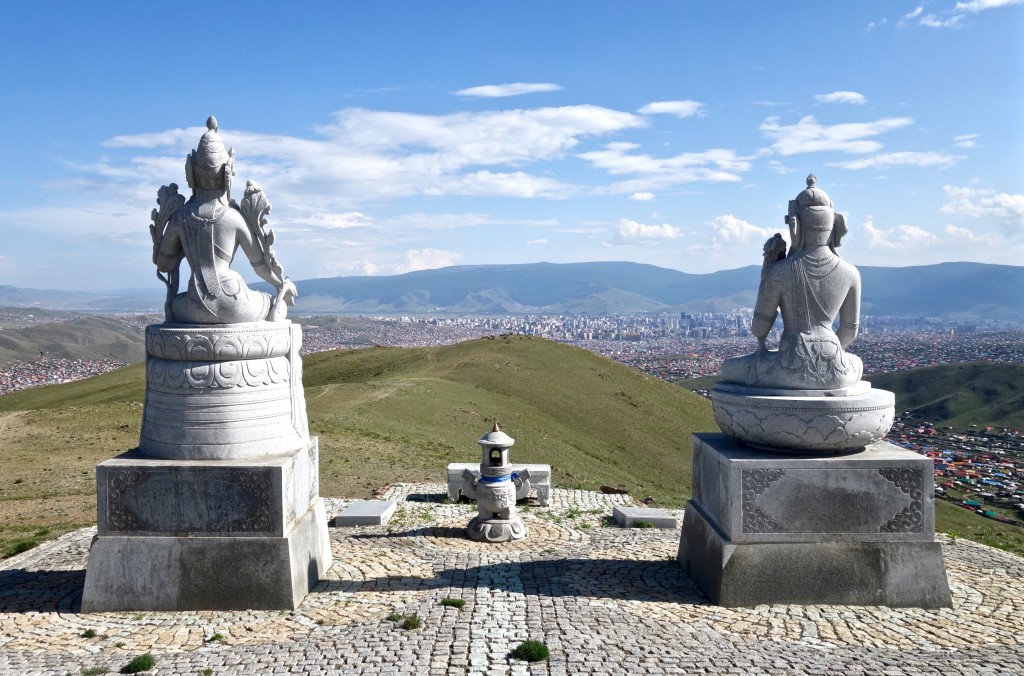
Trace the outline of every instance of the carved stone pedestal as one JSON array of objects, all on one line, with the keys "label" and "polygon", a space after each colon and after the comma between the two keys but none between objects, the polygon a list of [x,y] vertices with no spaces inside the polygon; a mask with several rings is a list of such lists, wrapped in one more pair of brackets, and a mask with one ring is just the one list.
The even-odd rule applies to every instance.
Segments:
[{"label": "carved stone pedestal", "polygon": [[854,386],[840,390],[794,390],[747,387],[719,381],[710,393],[715,419],[721,430],[731,437],[754,446],[779,449],[784,453],[817,455],[829,453],[846,453],[881,440],[890,429],[895,415],[895,395],[891,392],[872,388],[869,382],[861,381]]},{"label": "carved stone pedestal", "polygon": [[802,451],[789,455],[752,450],[720,433],[693,434],[693,495],[685,512],[678,562],[716,604],[734,607],[773,603],[863,605],[936,608],[952,606],[940,545],[934,541],[934,473],[931,459],[879,441],[851,454],[813,457]]},{"label": "carved stone pedestal", "polygon": [[91,545],[81,611],[294,609],[332,563],[324,503],[318,492],[318,444],[314,437],[306,448],[282,455],[240,460],[164,460],[147,457],[135,450],[97,465],[98,534]]}]

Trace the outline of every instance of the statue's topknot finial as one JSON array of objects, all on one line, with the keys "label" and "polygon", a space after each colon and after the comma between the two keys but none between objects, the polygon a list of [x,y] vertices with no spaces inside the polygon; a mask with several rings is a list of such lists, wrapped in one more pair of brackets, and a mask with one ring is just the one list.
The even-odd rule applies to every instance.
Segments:
[{"label": "statue's topknot finial", "polygon": [[813,188],[817,182],[817,177],[813,174],[809,174],[806,179],[806,183],[808,188]]},{"label": "statue's topknot finial", "polygon": [[497,432],[501,431],[500,425],[496,420],[493,425],[492,432]]},{"label": "statue's topknot finial", "polygon": [[215,117],[211,115],[208,119],[206,123],[207,128],[212,131],[218,131],[219,127],[218,123]]}]

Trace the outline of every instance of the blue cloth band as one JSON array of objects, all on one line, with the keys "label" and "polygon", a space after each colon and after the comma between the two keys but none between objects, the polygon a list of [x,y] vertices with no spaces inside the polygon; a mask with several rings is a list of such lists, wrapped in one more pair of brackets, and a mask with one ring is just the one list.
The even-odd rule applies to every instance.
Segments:
[{"label": "blue cloth band", "polygon": [[482,475],[480,477],[480,481],[487,484],[493,484],[511,481],[518,478],[518,473],[514,472],[512,474],[498,477],[490,477]]}]

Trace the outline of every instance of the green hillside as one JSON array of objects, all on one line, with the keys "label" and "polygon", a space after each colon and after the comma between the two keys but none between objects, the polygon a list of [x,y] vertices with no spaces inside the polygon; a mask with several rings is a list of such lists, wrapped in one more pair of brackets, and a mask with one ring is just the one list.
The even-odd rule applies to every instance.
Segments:
[{"label": "green hillside", "polygon": [[[653,497],[657,505],[682,506],[690,493],[690,434],[715,429],[709,403],[695,394],[579,348],[524,336],[502,336],[431,348],[375,348],[314,354],[304,359],[304,378],[311,433],[321,437],[321,493],[328,496],[368,497],[374,489],[400,481],[444,481],[444,466],[451,461],[477,462],[480,450],[476,442],[496,418],[516,441],[511,453],[513,461],[550,463],[555,485],[596,490],[602,485],[624,487],[636,498]],[[0,481],[0,545],[5,555],[71,529],[95,523],[95,465],[137,444],[142,412],[143,370],[137,365],[78,382],[28,390],[0,397],[0,444],[5,471]],[[1024,531],[976,517],[943,503],[937,505],[937,529],[1024,553]]]},{"label": "green hillside", "polygon": [[1024,364],[995,364],[974,362],[927,367],[899,372],[865,376],[875,387],[892,391],[896,394],[898,411],[910,411],[915,418],[963,429],[972,424],[1024,430]]},{"label": "green hillside", "polygon": [[79,318],[72,321],[37,323],[21,328],[0,330],[0,366],[17,361],[31,361],[43,356],[54,358],[89,359],[100,359],[112,357],[128,363],[141,361],[144,356],[144,331],[115,317],[94,316]]},{"label": "green hillside", "polygon": [[689,493],[689,439],[691,432],[715,429],[708,405],[700,398],[647,375],[581,349],[527,336],[487,338],[438,348],[382,348],[321,353],[307,357],[304,377],[312,433],[320,435],[325,458],[322,473],[326,493],[354,496],[394,480],[441,480],[447,462],[477,460],[480,451],[475,441],[496,418],[516,441],[511,455],[515,461],[551,463],[557,484],[595,489],[604,484],[626,487],[634,495],[655,497],[659,503],[681,505]]},{"label": "green hillside", "polygon": [[[367,497],[373,489],[398,481],[444,481],[446,463],[454,461],[478,462],[480,449],[475,442],[497,418],[515,441],[512,460],[552,464],[555,485],[596,489],[605,484],[626,488],[637,497],[653,496],[659,504],[681,506],[690,493],[690,433],[715,429],[708,405],[696,395],[589,352],[541,339],[518,336],[488,338],[437,348],[375,348],[314,354],[304,359],[304,377],[311,433],[321,436],[321,491],[326,496]],[[0,397],[0,436],[6,471],[0,486],[0,541],[6,551],[95,521],[94,465],[137,444],[141,419],[144,375],[140,364],[75,383],[31,389]]]}]

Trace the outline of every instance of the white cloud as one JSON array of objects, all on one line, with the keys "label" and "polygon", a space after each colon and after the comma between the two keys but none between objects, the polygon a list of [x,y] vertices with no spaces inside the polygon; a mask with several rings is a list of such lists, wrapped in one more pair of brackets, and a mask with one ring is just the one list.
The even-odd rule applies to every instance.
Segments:
[{"label": "white cloud", "polygon": [[771,170],[779,174],[785,175],[791,173],[796,169],[790,168],[785,165],[780,161],[776,160],[770,160],[768,164]]},{"label": "white cloud", "polygon": [[713,241],[720,243],[745,243],[770,237],[774,234],[771,229],[759,227],[750,223],[731,214],[726,214],[715,217],[705,223],[713,231]]},{"label": "white cloud", "polygon": [[820,102],[827,103],[838,103],[862,105],[867,101],[864,95],[857,92],[840,90],[826,94],[817,94],[813,97]]},{"label": "white cloud", "polygon": [[988,246],[999,245],[999,239],[992,234],[979,235],[970,229],[947,224],[943,231],[951,238],[956,240],[958,244],[976,244]]},{"label": "white cloud", "polygon": [[948,15],[944,18],[935,14],[928,14],[921,18],[919,24],[926,27],[935,28],[954,28],[960,26],[965,18],[966,14],[958,14]]},{"label": "white cloud", "polygon": [[679,118],[687,118],[695,116],[700,116],[705,114],[705,105],[701,102],[689,100],[678,100],[676,101],[664,101],[648,103],[639,109],[638,112],[645,115],[658,114],[667,114],[675,116]]},{"label": "white cloud", "polygon": [[927,247],[939,240],[937,236],[917,226],[909,225],[898,225],[888,229],[882,229],[875,227],[872,217],[868,216],[865,222],[861,227],[868,236],[869,247],[873,249],[906,250],[911,251],[917,248]]},{"label": "white cloud", "polygon": [[779,125],[779,118],[774,116],[766,119],[760,124],[760,129],[766,137],[774,141],[770,149],[784,156],[811,152],[834,151],[850,153],[865,153],[876,152],[882,148],[882,143],[868,138],[912,124],[914,120],[909,117],[887,118],[865,123],[845,123],[833,125],[822,125],[812,116],[803,117],[799,122],[793,125]]},{"label": "white cloud", "polygon": [[904,28],[914,19],[922,15],[924,11],[924,6],[919,4],[915,9],[901,17],[896,24],[897,28]]},{"label": "white cloud", "polygon": [[711,149],[699,152],[684,153],[668,158],[655,158],[645,154],[629,154],[628,150],[634,147],[621,144],[609,144],[605,150],[582,153],[578,156],[588,161],[596,168],[604,170],[613,175],[634,174],[637,178],[613,184],[609,191],[618,194],[631,194],[660,191],[680,184],[701,181],[740,181],[740,173],[749,171],[751,163],[749,158],[740,157],[731,149]]},{"label": "white cloud", "polygon": [[[1021,4],[1024,0],[969,0],[965,2],[957,2],[953,9],[935,13],[931,13],[920,16],[919,25],[932,28],[957,28],[963,25],[968,16],[989,10]],[[900,24],[905,25],[907,20],[918,17],[921,13],[922,8],[918,8],[915,12],[907,15],[901,20]]]},{"label": "white cloud", "polygon": [[615,232],[611,244],[624,245],[654,243],[678,238],[682,234],[679,228],[667,224],[657,225],[646,225],[633,220],[623,218],[615,225]]},{"label": "white cloud", "polygon": [[561,86],[551,83],[524,83],[520,82],[496,85],[484,85],[464,89],[453,92],[455,95],[471,97],[497,98],[515,96],[533,93],[542,93],[563,90]]},{"label": "white cloud", "polygon": [[453,265],[461,259],[460,254],[442,249],[425,248],[407,250],[396,260],[386,260],[382,262],[367,260],[361,260],[341,264],[337,266],[338,271],[361,275],[373,276],[402,274],[419,270],[442,268]]},{"label": "white cloud", "polygon": [[948,201],[939,209],[942,213],[976,218],[989,217],[1000,219],[1012,227],[1024,227],[1024,194],[997,193],[993,190],[979,189],[967,187],[961,188],[947,185],[942,187]]},{"label": "white cloud", "polygon": [[[277,206],[297,210],[297,217],[349,211],[367,201],[419,195],[480,195],[558,198],[573,194],[578,188],[553,178],[534,176],[519,167],[537,162],[557,160],[587,137],[604,135],[648,124],[641,116],[591,105],[427,115],[351,108],[337,112],[332,123],[316,127],[312,138],[220,130],[224,143],[238,146],[237,177],[272,184],[271,199]],[[202,128],[113,137],[104,144],[109,148],[157,150],[168,155],[134,157],[97,163],[89,172],[123,183],[130,181],[141,186],[158,185],[176,177],[183,185],[182,158],[198,141]],[[509,166],[516,171],[500,171]]]},{"label": "white cloud", "polygon": [[966,135],[955,136],[953,140],[955,146],[962,148],[972,148],[976,147],[976,140],[981,136],[978,134],[964,134]]},{"label": "white cloud", "polygon": [[966,2],[957,2],[953,11],[972,13],[977,13],[983,11],[1012,5],[1021,4],[1024,0],[969,0]]},{"label": "white cloud", "polygon": [[537,239],[531,240],[524,242],[528,245],[543,245],[548,243],[548,238],[539,238]]},{"label": "white cloud", "polygon": [[307,217],[291,218],[281,222],[311,225],[335,229],[346,229],[360,227],[368,227],[373,225],[373,219],[360,212],[332,213],[325,213],[317,212]]},{"label": "white cloud", "polygon": [[857,160],[833,163],[828,165],[852,170],[867,169],[875,169],[896,166],[914,166],[923,167],[934,166],[942,168],[950,167],[964,157],[935,152],[922,152],[905,151],[901,152],[885,153]]},{"label": "white cloud", "polygon": [[652,201],[655,199],[655,195],[651,192],[636,192],[631,195],[629,199],[636,201]]}]

